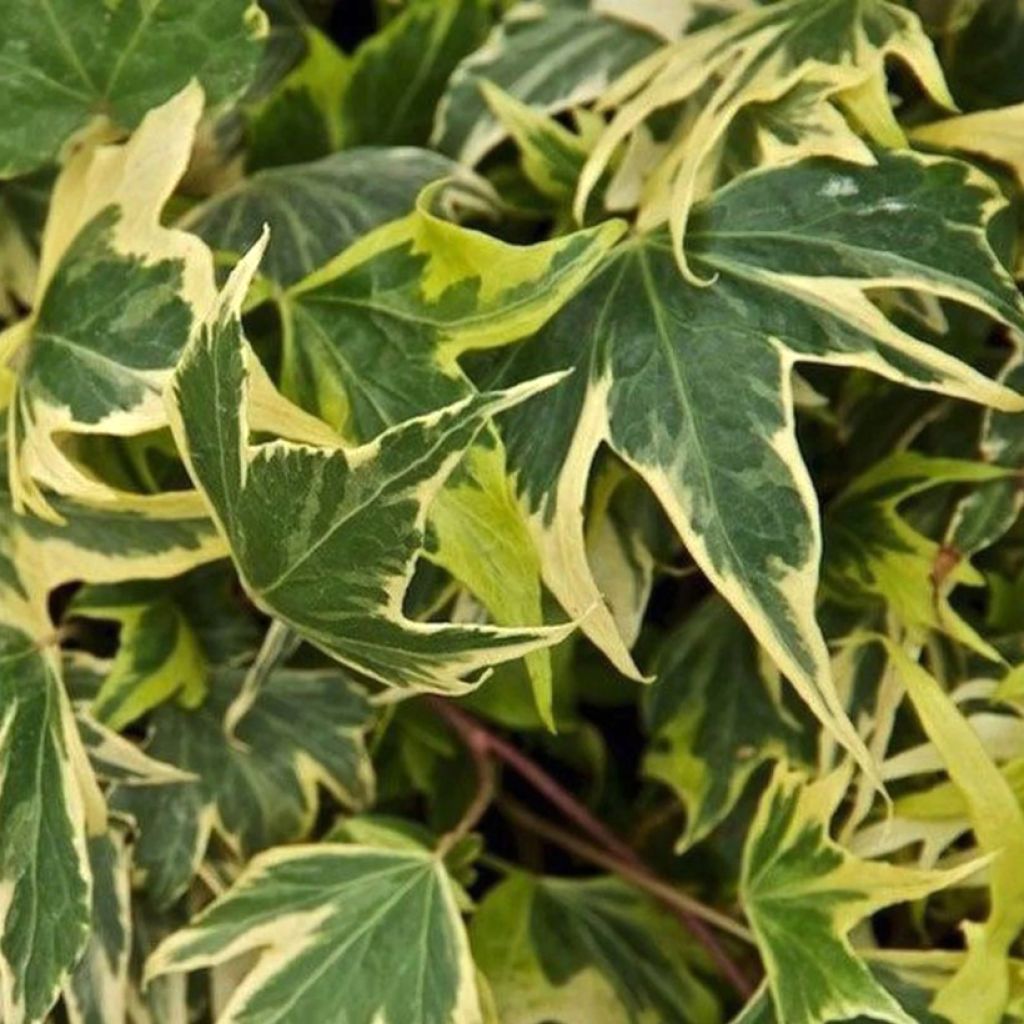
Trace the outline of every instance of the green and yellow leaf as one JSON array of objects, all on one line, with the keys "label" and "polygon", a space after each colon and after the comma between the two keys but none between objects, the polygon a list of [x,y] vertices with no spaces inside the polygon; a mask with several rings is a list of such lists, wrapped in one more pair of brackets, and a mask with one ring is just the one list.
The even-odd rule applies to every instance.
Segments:
[{"label": "green and yellow leaf", "polygon": [[741,897],[765,964],[767,981],[777,1019],[788,1024],[818,1024],[861,1016],[894,1024],[919,1024],[874,975],[848,939],[853,927],[879,909],[900,902],[919,899],[964,879],[979,869],[976,861],[949,871],[926,871],[857,859],[829,837],[829,826],[847,786],[849,773],[841,770],[814,782],[780,764],[762,799],[745,844],[740,890]]},{"label": "green and yellow leaf", "polygon": [[[853,750],[864,751],[834,693],[827,653],[813,612],[821,546],[816,497],[796,444],[791,401],[791,367],[801,361],[861,367],[909,385],[1018,411],[1022,398],[897,327],[869,300],[869,289],[890,286],[951,298],[1013,325],[1024,325],[1024,308],[1014,286],[988,246],[983,229],[998,199],[991,186],[964,165],[907,155],[882,157],[875,168],[818,159],[750,175],[725,188],[695,211],[688,236],[689,260],[716,284],[704,288],[680,281],[667,231],[633,237],[610,251],[585,287],[529,342],[510,352],[494,379],[506,383],[569,367],[575,372],[558,387],[502,417],[502,433],[516,485],[532,519],[548,586],[583,628],[620,670],[635,675],[637,669],[591,576],[580,513],[591,463],[602,442],[609,444],[651,487],[696,563],[734,607],[814,712]],[[955,273],[948,262],[953,249],[959,258]]]},{"label": "green and yellow leaf", "polygon": [[[659,110],[688,102],[695,104],[695,116],[678,131],[649,181],[640,205],[640,226],[647,229],[669,221],[675,255],[686,277],[699,281],[698,271],[691,269],[683,240],[708,160],[739,114],[753,104],[773,104],[808,84],[816,90],[819,109],[834,101],[882,145],[904,145],[904,135],[891,111],[886,93],[885,60],[894,57],[911,69],[926,92],[941,105],[954,106],[932,45],[915,14],[887,0],[785,0],[767,5],[757,5],[662,48],[631,69],[603,94],[600,106],[617,112],[583,172],[577,196],[577,216],[582,216],[587,197],[618,147]],[[830,129],[826,132],[839,146],[831,155],[843,159],[864,159],[864,147],[850,133]]]},{"label": "green and yellow leaf", "polygon": [[203,91],[194,83],[145,117],[132,139],[120,146],[83,147],[65,168],[57,182],[44,235],[36,299],[32,315],[0,336],[0,348],[17,368],[18,380],[8,420],[10,479],[16,506],[55,519],[41,487],[74,497],[112,499],[117,495],[71,460],[57,435],[92,433],[124,436],[156,429],[167,423],[160,394],[186,342],[215,299],[211,253],[198,237],[160,225],[161,211],[185,170],[203,104]]},{"label": "green and yellow leaf", "polygon": [[350,1024],[483,1024],[476,979],[454,886],[439,859],[425,850],[324,844],[278,849],[254,858],[235,885],[188,926],[170,937],[153,954],[146,969],[149,977],[216,964],[248,952],[257,954],[256,964],[232,996],[219,1019],[220,1024],[255,1024],[284,1019],[323,1021],[343,1018]]}]

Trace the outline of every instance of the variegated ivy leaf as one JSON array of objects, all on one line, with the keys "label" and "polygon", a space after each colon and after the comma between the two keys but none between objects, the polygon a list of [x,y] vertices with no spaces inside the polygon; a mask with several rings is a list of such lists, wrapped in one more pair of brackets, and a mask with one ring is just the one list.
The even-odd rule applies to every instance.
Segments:
[{"label": "variegated ivy leaf", "polygon": [[[972,554],[991,546],[1008,532],[1017,520],[1024,498],[1019,477],[1016,473],[1007,478],[997,479],[976,489],[961,502],[949,531],[949,541],[957,550]],[[986,461],[1018,471],[1024,468],[1024,416],[986,409],[979,451]],[[1024,388],[1024,359],[1016,351],[999,377],[1006,385],[1017,390]]]},{"label": "variegated ivy leaf", "polygon": [[[886,91],[885,58],[896,57],[913,71],[923,88],[938,103],[953,107],[936,55],[915,14],[887,0],[782,0],[765,6],[758,5],[663,48],[625,74],[602,96],[601,107],[618,111],[583,171],[577,196],[577,216],[582,216],[587,197],[621,142],[641,127],[654,112],[691,100],[698,112],[675,136],[648,183],[641,203],[640,226],[647,229],[669,220],[675,254],[685,275],[695,280],[697,272],[691,269],[682,243],[693,202],[698,197],[704,165],[739,113],[751,104],[774,104],[805,82],[817,87],[819,104],[833,100],[846,108],[866,131],[882,144],[899,145],[906,140],[890,109]],[[831,132],[839,147],[831,156],[854,160],[864,158],[863,146],[851,134]]]},{"label": "variegated ivy leaf", "polygon": [[242,685],[244,672],[224,670],[213,675],[206,700],[194,709],[167,702],[152,713],[145,754],[192,776],[191,781],[117,787],[110,796],[111,808],[130,816],[140,829],[134,856],[136,870],[153,904],[166,907],[187,888],[206,851],[211,835],[215,833],[241,858],[274,845],[307,837],[319,807],[319,784],[350,808],[359,808],[370,800],[373,789],[372,771],[363,740],[372,714],[364,693],[339,671],[318,672],[276,671],[268,679],[232,738],[224,730],[225,713]]},{"label": "variegated ivy leaf", "polygon": [[642,895],[611,878],[582,881],[514,874],[490,891],[475,914],[469,932],[474,957],[493,994],[501,1024],[546,1024],[549,1020],[595,1024],[632,1024],[641,1020],[669,1024],[718,1024],[722,1017],[716,998],[694,973],[695,950],[679,926]]},{"label": "variegated ivy leaf", "polygon": [[741,619],[720,598],[712,597],[690,615],[681,628],[668,636],[654,666],[655,679],[648,697],[647,720],[652,739],[644,763],[645,773],[671,787],[686,807],[686,828],[678,843],[682,848],[702,839],[731,812],[753,773],[767,761],[787,756],[800,756],[799,727],[782,708],[778,673],[773,672]]},{"label": "variegated ivy leaf", "polygon": [[552,0],[546,3],[521,2],[514,5],[484,44],[461,63],[455,71],[438,108],[433,137],[433,145],[471,167],[476,164],[505,137],[505,132],[479,89],[482,80],[493,82],[509,95],[536,110],[555,113],[599,97],[611,81],[637,61],[651,53],[660,43],[656,35],[600,10],[601,5],[590,0]]},{"label": "variegated ivy leaf", "polygon": [[279,849],[256,857],[229,892],[211,905],[191,925],[168,938],[148,960],[148,977],[221,963],[248,951],[259,954],[255,966],[233,995],[220,1018],[221,1024],[282,1024],[296,1020],[323,1021],[344,1019],[349,1024],[483,1024],[475,975],[454,887],[440,859],[425,850],[323,844]]},{"label": "variegated ivy leaf", "polygon": [[689,260],[716,284],[702,288],[680,280],[667,231],[636,236],[611,251],[586,286],[531,341],[512,350],[497,380],[526,380],[560,367],[576,371],[553,391],[502,418],[502,433],[518,490],[530,511],[548,586],[573,616],[588,613],[581,626],[622,671],[637,673],[594,584],[585,554],[580,509],[593,456],[604,441],[648,482],[698,565],[732,604],[814,712],[854,750],[863,750],[835,696],[825,646],[813,614],[821,543],[816,498],[795,441],[791,403],[791,367],[800,360],[863,367],[903,383],[1012,409],[1024,407],[1022,398],[894,326],[869,299],[869,289],[893,285],[956,299],[1013,324],[1024,325],[1024,309],[1012,282],[987,245],[983,228],[997,198],[966,165],[906,155],[882,158],[876,168],[816,160],[745,176],[696,209],[688,239]]},{"label": "variegated ivy leaf", "polygon": [[87,946],[64,989],[64,1006],[71,1024],[125,1024],[128,983],[128,965],[131,937],[130,854],[121,831],[112,830],[89,840],[89,859],[93,881],[91,926]]},{"label": "variegated ivy leaf", "polygon": [[[284,333],[282,377],[288,394],[357,441],[368,441],[383,430],[471,395],[473,390],[457,363],[465,352],[502,345],[532,333],[576,291],[622,231],[616,223],[533,246],[512,246],[445,221],[428,212],[425,199],[414,213],[365,237],[318,272],[286,292],[280,301]],[[430,511],[430,556],[471,590],[500,625],[542,621],[540,570],[530,538],[508,484],[503,452],[497,438],[488,431],[441,493]],[[547,715],[551,685],[546,655],[538,654],[528,662],[540,709]]]},{"label": "variegated ivy leaf", "polygon": [[0,44],[0,179],[51,162],[72,135],[96,120],[120,130],[134,128],[148,111],[166,101],[196,76],[214,103],[243,90],[258,59],[266,19],[253,0],[156,0],[112,5],[102,0],[49,0],[41,6],[31,0],[8,0],[3,11],[5,29]]},{"label": "variegated ivy leaf", "polygon": [[118,650],[103,685],[93,700],[91,709],[96,718],[113,730],[120,730],[146,712],[175,695],[185,707],[195,707],[202,702],[206,689],[206,667],[202,652],[191,626],[176,602],[147,582],[127,584],[92,586],[79,591],[70,604],[68,614],[84,618],[113,620],[121,625]]},{"label": "variegated ivy leaf", "polygon": [[43,633],[42,611],[33,612],[5,578],[0,596],[0,818],[4,823],[0,836],[0,999],[4,1021],[13,1024],[43,1020],[87,943],[91,916],[91,878],[86,851],[85,822],[87,807],[96,825],[103,819],[102,800],[93,782],[60,679],[58,654]]},{"label": "variegated ivy leaf", "polygon": [[825,524],[825,587],[832,600],[850,605],[883,603],[900,627],[913,631],[940,631],[989,659],[1000,660],[998,653],[954,610],[949,601],[949,593],[958,585],[983,586],[985,578],[952,546],[944,546],[922,534],[900,514],[900,506],[912,498],[950,484],[982,484],[1006,478],[1006,471],[982,463],[929,457],[907,451],[880,462],[859,477],[830,505]]},{"label": "variegated ivy leaf", "polygon": [[999,1024],[1008,1005],[1010,989],[1009,952],[1024,928],[1024,876],[1019,868],[1024,859],[1024,812],[1011,786],[992,761],[980,738],[937,681],[895,644],[888,644],[889,654],[907,687],[907,693],[928,736],[941,753],[950,778],[963,795],[980,851],[995,857],[989,869],[991,907],[985,923],[965,922],[963,927],[968,947],[967,959],[953,977],[944,985],[933,1002],[933,1009],[951,1024]]},{"label": "variegated ivy leaf", "polygon": [[53,169],[47,168],[31,174],[0,183],[0,318],[10,320],[18,318],[18,307],[30,307],[35,294],[41,234],[54,177]]},{"label": "variegated ivy leaf", "polygon": [[160,393],[200,314],[205,314],[215,300],[211,253],[198,237],[160,226],[160,212],[186,168],[203,102],[202,90],[194,83],[145,117],[136,134],[123,146],[83,147],[67,165],[56,185],[45,232],[35,307],[31,317],[0,335],[0,350],[16,361],[18,381],[9,424],[10,479],[15,502],[53,519],[54,513],[36,482],[68,495],[111,497],[110,491],[75,465],[57,441],[55,434],[94,433],[125,436],[159,428],[166,422]]},{"label": "variegated ivy leaf", "polygon": [[[260,171],[194,208],[178,225],[197,234],[219,251],[241,255],[258,240],[265,224],[270,227],[270,238],[260,271],[278,285],[289,287],[314,272],[369,231],[410,212],[420,191],[429,183],[458,175],[464,183],[471,181],[454,162],[438,154],[411,147],[363,147],[336,153],[315,162]],[[462,191],[454,181],[438,198],[445,205],[457,207]]]},{"label": "variegated ivy leaf", "polygon": [[849,783],[849,773],[841,770],[810,784],[805,776],[780,765],[762,798],[745,845],[739,892],[765,965],[767,981],[778,1019],[786,1024],[816,1024],[861,1016],[894,1024],[919,1024],[874,976],[849,941],[849,932],[872,913],[895,903],[921,898],[964,879],[979,869],[976,861],[949,871],[925,871],[858,859],[829,837],[829,825]]},{"label": "variegated ivy leaf", "polygon": [[[949,961],[956,961],[957,954],[886,951],[886,959],[869,963],[873,979],[894,998],[916,1024],[950,1024],[946,1018],[935,1013],[929,1008],[937,990],[947,981],[952,971]],[[765,984],[732,1024],[783,1024],[783,1019],[776,1014],[769,989]],[[877,1018],[861,1014],[847,1020],[844,1024],[877,1024]],[[1002,1018],[1000,1024],[1014,1024],[1021,1019],[1016,1014]]]},{"label": "variegated ivy leaf", "polygon": [[[504,393],[469,397],[435,413],[401,423],[359,448],[346,448],[327,427],[286,403],[272,389],[241,331],[237,312],[260,251],[254,250],[229,282],[223,307],[205,332],[191,345],[178,369],[169,403],[174,433],[194,480],[203,492],[230,547],[244,586],[257,605],[336,659],[392,687],[464,692],[487,666],[538,650],[565,637],[567,627],[518,629],[412,621],[403,613],[402,600],[423,545],[426,508],[487,422],[487,417],[555,383],[553,376]],[[322,447],[283,441],[253,444],[249,434],[256,428],[320,439]],[[444,268],[437,276],[424,276],[424,291],[452,283]],[[458,309],[475,292],[472,280],[451,299]],[[460,379],[439,376],[458,390]]]}]

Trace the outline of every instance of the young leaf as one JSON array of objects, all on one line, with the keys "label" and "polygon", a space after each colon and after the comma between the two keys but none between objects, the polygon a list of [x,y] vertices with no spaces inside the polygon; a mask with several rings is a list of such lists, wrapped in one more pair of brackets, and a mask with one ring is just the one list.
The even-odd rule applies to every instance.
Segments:
[{"label": "young leaf", "polygon": [[65,169],[57,183],[46,227],[36,305],[31,317],[9,329],[0,340],[0,348],[18,355],[18,384],[8,424],[10,476],[15,503],[54,519],[54,513],[33,478],[65,495],[111,497],[110,492],[74,464],[54,436],[59,433],[139,434],[166,424],[160,392],[200,316],[205,314],[215,300],[211,253],[197,237],[160,226],[160,212],[186,168],[203,102],[203,92],[193,83],[146,117],[133,137],[123,146],[81,149]]},{"label": "young leaf", "polygon": [[856,924],[877,910],[902,901],[918,899],[958,882],[979,869],[976,861],[949,871],[924,871],[856,859],[828,836],[829,824],[845,792],[849,774],[841,770],[812,783],[780,764],[762,799],[745,844],[740,888],[741,897],[765,963],[768,982],[778,1019],[789,1024],[813,1024],[863,1015],[893,1024],[918,1024],[875,978],[849,942],[848,934]]},{"label": "young leaf", "polygon": [[[249,435],[261,403],[276,402],[276,411],[263,426],[286,434],[301,414],[268,391],[262,369],[242,336],[237,310],[260,251],[255,250],[229,283],[223,308],[185,353],[168,400],[173,430],[192,477],[205,496],[226,539],[248,593],[258,606],[337,659],[389,686],[460,692],[473,685],[467,676],[563,639],[568,628],[509,629],[411,621],[403,612],[402,599],[422,545],[427,506],[483,427],[488,416],[552,384],[553,377],[505,393],[469,397],[436,413],[402,423],[360,448],[346,449],[336,439],[329,448],[283,441],[253,445]],[[332,434],[320,423],[319,436],[329,441]]]},{"label": "young leaf", "polygon": [[648,696],[648,728],[653,738],[643,763],[646,774],[670,786],[685,806],[687,818],[680,849],[701,840],[730,813],[754,772],[767,761],[799,754],[799,730],[781,706],[779,676],[771,674],[746,626],[725,603],[715,596],[693,612],[680,628],[668,637],[655,664],[655,679]]},{"label": "young leaf", "polygon": [[441,862],[429,852],[328,844],[275,850],[255,858],[230,891],[205,910],[191,925],[168,938],[153,954],[147,966],[148,977],[220,963],[246,952],[258,952],[257,963],[234,994],[220,1019],[223,1024],[254,1024],[286,1019],[317,1021],[344,1019],[350,1024],[482,1024],[475,974],[454,888]]},{"label": "young leaf", "polygon": [[920,533],[900,515],[899,505],[936,487],[957,483],[982,484],[1007,477],[1005,471],[982,463],[926,457],[907,451],[883,461],[853,481],[830,507],[825,526],[826,549],[825,582],[831,597],[846,604],[869,603],[881,599],[903,628],[941,631],[990,660],[1001,660],[997,652],[950,606],[948,594],[958,584],[981,586],[985,578],[955,549],[944,547]]},{"label": "young leaf", "polygon": [[134,818],[140,833],[133,859],[150,898],[158,906],[168,905],[186,888],[204,855],[213,831],[241,857],[280,843],[305,838],[318,812],[318,783],[350,807],[359,808],[369,800],[373,791],[372,772],[363,741],[371,712],[363,692],[337,671],[312,673],[279,670],[270,677],[232,739],[225,734],[224,717],[242,682],[244,673],[227,670],[214,675],[204,704],[191,710],[168,702],[153,712],[146,755],[194,776],[193,781],[116,787],[110,798],[111,807]]},{"label": "young leaf", "polygon": [[253,0],[154,0],[147,4],[134,2],[112,5],[102,0],[11,0],[4,7],[5,28],[0,48],[0,178],[28,171],[55,158],[68,138],[97,119],[121,129],[133,129],[148,111],[164,103],[196,76],[213,103],[243,90],[257,61],[266,19]]},{"label": "young leaf", "polygon": [[115,620],[121,624],[119,648],[103,686],[93,701],[91,710],[97,719],[113,730],[120,730],[140,716],[176,694],[185,706],[194,707],[201,703],[206,691],[206,667],[198,642],[188,621],[176,603],[167,597],[157,596],[150,586],[123,585],[92,586],[78,592],[69,607],[69,614],[87,618]]},{"label": "young leaf", "polygon": [[623,672],[637,673],[594,584],[585,554],[580,509],[593,456],[604,441],[648,482],[698,565],[735,608],[814,712],[853,749],[861,749],[832,690],[828,657],[813,614],[820,548],[817,502],[794,436],[790,373],[795,361],[863,367],[904,383],[1010,409],[1024,407],[1022,398],[894,326],[870,301],[867,290],[893,284],[956,299],[1013,324],[1024,325],[1024,309],[1014,287],[988,246],[983,229],[996,196],[965,165],[904,155],[884,158],[869,168],[818,160],[749,175],[722,190],[696,211],[688,238],[690,260],[717,283],[701,288],[680,280],[666,232],[638,236],[612,250],[584,289],[528,343],[513,350],[497,380],[523,380],[569,365],[576,370],[560,387],[504,416],[502,431],[516,485],[531,514],[548,586],[573,616],[588,613],[581,626]]},{"label": "young leaf", "polygon": [[657,36],[599,11],[600,4],[589,0],[566,0],[549,4],[515,3],[484,45],[457,66],[438,109],[432,141],[437,148],[469,166],[474,166],[503,139],[505,133],[480,92],[481,81],[491,82],[516,99],[542,112],[555,113],[597,98],[612,80],[659,45]]},{"label": "young leaf", "polygon": [[375,228],[412,211],[418,194],[430,183],[445,178],[458,178],[439,198],[443,203],[457,203],[459,182],[468,183],[470,179],[453,161],[432,152],[411,147],[365,147],[336,153],[315,162],[262,170],[195,207],[178,225],[201,236],[212,248],[239,256],[257,242],[265,224],[270,227],[270,237],[260,271],[277,284],[287,288],[305,278]]},{"label": "young leaf", "polygon": [[111,830],[88,841],[89,859],[93,881],[91,930],[85,950],[64,989],[64,1005],[71,1024],[124,1024],[126,1017],[128,966],[131,936],[130,852],[120,831]]},{"label": "young leaf", "polygon": [[589,1024],[624,1024],[649,1019],[664,1024],[716,1024],[721,1019],[717,1000],[695,975],[686,935],[646,898],[614,879],[566,880],[515,874],[490,891],[474,916],[469,933],[474,956],[495,997],[502,1024],[543,1024],[549,1020],[585,1021]]},{"label": "young leaf", "polygon": [[[742,109],[754,103],[773,103],[807,81],[820,88],[819,102],[840,101],[879,143],[898,146],[906,141],[886,97],[885,59],[891,55],[908,65],[932,99],[954,108],[937,57],[916,15],[887,0],[840,0],[822,5],[821,0],[784,0],[766,6],[756,5],[659,51],[624,75],[602,97],[603,108],[620,107],[583,171],[576,200],[577,217],[582,218],[588,196],[620,143],[657,111],[693,99],[699,104],[695,120],[672,143],[651,178],[641,207],[640,226],[650,228],[669,219],[675,255],[685,276],[696,282],[697,274],[690,269],[683,239],[706,161]],[[833,134],[842,147],[830,155],[846,159],[863,157],[863,147],[849,135]]]},{"label": "young leaf", "polygon": [[932,1008],[953,1024],[999,1024],[1009,996],[1009,952],[1024,927],[1024,879],[1019,868],[1024,859],[1024,813],[1010,785],[993,763],[978,736],[934,678],[893,643],[885,645],[907,688],[907,692],[926,732],[941,753],[950,777],[966,800],[971,825],[981,850],[996,857],[990,868],[991,909],[985,924],[964,923],[969,952],[963,965],[937,995]]}]

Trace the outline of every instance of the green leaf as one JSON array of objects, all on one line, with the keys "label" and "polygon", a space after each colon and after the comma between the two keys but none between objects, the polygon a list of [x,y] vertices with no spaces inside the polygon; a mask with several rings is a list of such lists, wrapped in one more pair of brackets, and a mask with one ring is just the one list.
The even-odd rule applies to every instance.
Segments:
[{"label": "green leaf", "polygon": [[0,819],[5,823],[0,833],[0,991],[5,1023],[43,1020],[87,943],[91,916],[91,881],[86,850],[85,802],[99,799],[92,786],[70,708],[59,677],[59,661],[44,641],[12,623],[10,596],[5,593],[0,626]]},{"label": "green leaf", "polygon": [[813,614],[821,543],[816,499],[796,443],[791,405],[791,367],[800,360],[863,367],[906,384],[1017,410],[1022,398],[894,326],[870,301],[867,290],[890,285],[953,298],[1015,325],[1024,324],[1021,299],[985,241],[984,227],[996,197],[965,165],[906,156],[884,157],[873,169],[818,159],[750,175],[725,188],[695,212],[688,237],[689,259],[715,284],[704,288],[680,281],[667,232],[636,236],[611,251],[585,288],[528,343],[513,350],[496,380],[525,380],[564,366],[576,370],[560,387],[504,416],[502,430],[514,479],[531,516],[548,585],[572,616],[588,613],[581,626],[624,673],[637,672],[590,575],[579,511],[594,455],[604,441],[650,485],[697,564],[734,607],[814,712],[852,749],[863,751],[834,694],[827,653]]},{"label": "green leaf", "polygon": [[970,821],[981,851],[995,858],[988,872],[992,906],[984,925],[967,921],[963,926],[969,950],[964,964],[941,990],[934,1001],[934,1010],[954,1024],[999,1024],[1008,1003],[1010,988],[1009,953],[1024,927],[1024,879],[1019,868],[1024,858],[1024,812],[1008,782],[991,759],[979,737],[935,679],[892,643],[885,646],[903,681],[925,732],[941,753],[951,779],[965,799]]},{"label": "green leaf", "polygon": [[[324,425],[284,402],[272,389],[242,335],[236,312],[260,252],[256,249],[229,283],[224,306],[216,319],[190,347],[177,371],[170,403],[174,433],[194,481],[203,492],[230,547],[244,585],[254,603],[330,655],[389,686],[462,693],[487,666],[525,654],[563,639],[569,627],[518,629],[412,621],[404,614],[401,602],[422,547],[426,508],[491,415],[555,382],[551,377],[506,393],[469,397],[436,413],[401,423],[360,448],[348,449]],[[255,446],[248,438],[253,427],[320,440],[320,447],[280,440]]]},{"label": "green leaf", "polygon": [[681,928],[643,896],[610,877],[585,881],[513,875],[490,891],[475,915],[469,932],[474,956],[494,995],[502,1024],[543,1024],[552,1020],[593,1024],[631,1024],[642,1020],[670,1024],[716,1024],[721,1018],[717,1000],[693,972],[694,952]]},{"label": "green leaf", "polygon": [[486,0],[409,0],[401,14],[362,45],[353,58],[341,103],[341,134],[345,145],[426,145],[430,136],[435,110],[451,74],[462,59],[477,49],[491,24]]},{"label": "green leaf", "polygon": [[123,585],[92,586],[78,592],[69,607],[69,614],[87,618],[114,620],[121,624],[119,648],[103,686],[93,701],[92,712],[98,720],[114,730],[120,730],[140,716],[175,695],[187,708],[201,704],[206,691],[206,667],[198,642],[188,621],[176,603],[166,596],[157,596],[151,587]]},{"label": "green leaf", "polygon": [[[411,212],[420,191],[432,181],[455,176],[467,177],[453,161],[429,151],[408,147],[364,147],[333,154],[315,162],[260,171],[194,208],[178,225],[200,235],[212,248],[239,256],[257,242],[265,224],[270,227],[270,238],[261,271],[275,283],[287,287],[300,281],[376,227]],[[458,202],[458,183],[453,182],[441,200]]]},{"label": "green leaf", "polygon": [[824,580],[829,596],[839,603],[869,605],[881,600],[899,625],[908,631],[941,631],[985,657],[998,661],[1001,657],[951,606],[948,595],[958,585],[983,586],[984,578],[958,550],[925,537],[900,514],[900,506],[912,498],[949,484],[982,484],[1006,478],[1005,471],[978,462],[932,458],[908,451],[889,457],[854,480],[831,505],[825,523],[826,554]]},{"label": "green leaf", "polygon": [[159,907],[171,903],[187,887],[204,855],[213,832],[242,858],[274,845],[307,837],[319,806],[318,784],[351,808],[358,808],[369,800],[373,791],[372,773],[363,738],[371,716],[365,694],[338,671],[314,672],[279,670],[269,677],[232,739],[225,734],[224,717],[243,683],[244,673],[226,670],[213,676],[207,698],[199,708],[189,709],[168,702],[152,712],[146,755],[195,776],[194,781],[117,787],[111,795],[111,807],[134,818],[140,832],[133,859],[150,898]]},{"label": "green leaf", "polygon": [[780,680],[770,669],[742,620],[721,600],[714,596],[697,609],[666,640],[654,666],[655,680],[649,692],[647,718],[652,739],[644,763],[645,773],[671,787],[686,807],[686,827],[678,846],[683,848],[701,840],[731,812],[755,771],[765,762],[799,754],[799,728],[781,707]]},{"label": "green leaf", "polygon": [[895,903],[919,899],[965,878],[979,869],[976,860],[951,871],[924,871],[857,859],[829,837],[828,826],[847,788],[849,773],[842,770],[813,783],[781,764],[762,798],[745,845],[740,889],[741,897],[764,960],[769,988],[778,1018],[788,1024],[817,1024],[848,1019],[859,1014],[893,1024],[919,1024],[874,977],[847,937],[852,928],[875,911]]},{"label": "green leaf", "polygon": [[8,0],[4,8],[5,31],[0,46],[0,179],[32,169],[53,159],[72,135],[98,118],[118,129],[134,129],[146,113],[169,99],[196,77],[214,104],[242,91],[255,67],[265,26],[264,15],[251,0],[157,0],[111,4],[102,0]]},{"label": "green leaf", "polygon": [[[887,0],[839,0],[822,6],[821,0],[783,0],[768,5],[755,4],[722,21],[665,47],[632,69],[601,96],[602,108],[619,108],[584,169],[576,199],[577,217],[583,216],[586,200],[621,143],[642,128],[654,113],[689,102],[693,109],[672,137],[645,185],[640,204],[639,227],[648,229],[669,221],[675,255],[685,276],[696,283],[699,274],[690,268],[683,243],[692,206],[705,182],[707,166],[738,115],[752,104],[773,104],[806,82],[818,90],[819,108],[834,100],[880,144],[899,147],[907,141],[891,110],[886,90],[886,58],[894,58],[907,65],[931,99],[949,108],[954,108],[935,52],[916,15]],[[826,132],[839,146],[830,156],[857,161],[866,158],[863,145],[853,133],[832,129]],[[820,126],[826,123],[821,113],[813,119]]]},{"label": "green leaf", "polygon": [[124,1024],[126,1013],[131,925],[130,854],[123,835],[118,831],[113,830],[89,840],[89,860],[93,880],[91,928],[87,945],[64,990],[64,1004],[71,1024]]},{"label": "green leaf", "polygon": [[161,210],[186,168],[203,102],[202,91],[194,83],[145,118],[134,136],[124,146],[81,149],[58,179],[44,237],[36,304],[32,315],[0,336],[0,348],[17,357],[18,383],[11,414],[10,475],[15,502],[52,519],[55,514],[42,495],[39,483],[70,496],[112,498],[111,490],[76,466],[54,435],[93,433],[124,436],[156,429],[166,424],[160,392],[201,314],[205,314],[215,300],[211,253],[197,237],[160,226]]},{"label": "green leaf", "polygon": [[457,67],[439,107],[433,138],[435,147],[472,167],[504,138],[505,133],[480,90],[481,81],[490,81],[517,100],[543,112],[556,113],[599,97],[610,81],[657,47],[657,36],[597,10],[600,5],[582,0],[562,0],[550,3],[516,3],[483,45]]},{"label": "green leaf", "polygon": [[259,954],[256,963],[220,1018],[238,1024],[264,1024],[288,1020],[324,1021],[345,1019],[348,1024],[482,1024],[474,970],[453,886],[440,861],[428,852],[327,844],[271,851],[254,859],[235,885],[185,929],[168,938],[151,957],[146,971],[149,977],[216,964],[248,951]]}]

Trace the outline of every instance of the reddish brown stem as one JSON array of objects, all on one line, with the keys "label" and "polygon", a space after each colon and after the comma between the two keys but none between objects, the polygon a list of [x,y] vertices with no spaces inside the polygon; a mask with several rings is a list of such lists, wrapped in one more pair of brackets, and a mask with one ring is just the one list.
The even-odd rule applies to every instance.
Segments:
[{"label": "reddish brown stem", "polygon": [[[706,924],[693,910],[679,905],[679,901],[667,898],[670,885],[647,867],[637,853],[539,765],[516,747],[491,731],[474,717],[443,698],[427,697],[430,706],[459,736],[476,758],[481,751],[501,761],[518,774],[600,847],[607,856],[587,856],[583,845],[572,841],[571,835],[528,815],[538,834],[619,874],[655,895],[704,947],[723,975],[745,999],[753,994],[754,986],[721,945]],[[713,911],[707,911],[704,916],[719,916]]]}]

